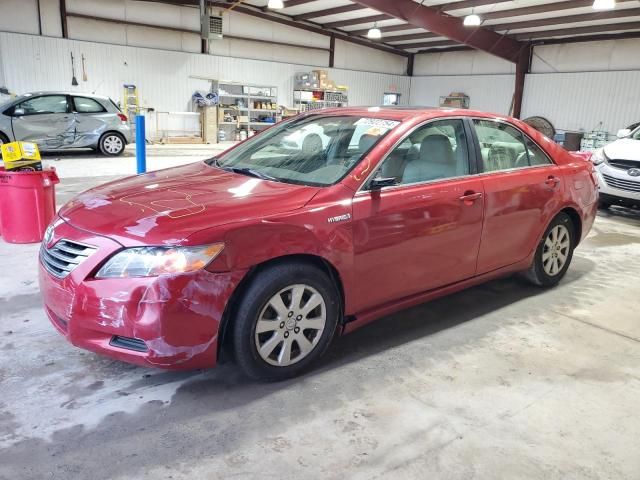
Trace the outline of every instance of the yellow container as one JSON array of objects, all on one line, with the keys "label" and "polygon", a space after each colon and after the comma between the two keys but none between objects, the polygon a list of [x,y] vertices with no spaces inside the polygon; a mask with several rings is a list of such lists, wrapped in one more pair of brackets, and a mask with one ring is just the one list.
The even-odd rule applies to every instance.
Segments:
[{"label": "yellow container", "polygon": [[41,157],[37,144],[29,142],[14,142],[1,145],[2,158],[6,171],[19,170],[42,170]]}]

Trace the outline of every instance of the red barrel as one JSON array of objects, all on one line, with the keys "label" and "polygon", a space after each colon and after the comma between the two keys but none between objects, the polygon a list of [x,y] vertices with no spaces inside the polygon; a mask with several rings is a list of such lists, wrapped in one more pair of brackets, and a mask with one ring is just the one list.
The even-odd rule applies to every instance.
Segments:
[{"label": "red barrel", "polygon": [[33,243],[42,241],[46,227],[53,220],[56,211],[55,196],[55,184],[60,183],[54,168],[41,171],[29,172],[9,172],[0,167],[0,230],[4,241],[11,243]]}]

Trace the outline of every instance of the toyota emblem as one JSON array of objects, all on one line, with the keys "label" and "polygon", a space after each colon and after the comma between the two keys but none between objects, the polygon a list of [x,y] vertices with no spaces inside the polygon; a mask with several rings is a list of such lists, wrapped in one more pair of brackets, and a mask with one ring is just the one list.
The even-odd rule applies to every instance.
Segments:
[{"label": "toyota emblem", "polygon": [[632,168],[627,171],[627,173],[631,176],[636,177],[640,176],[640,168]]}]

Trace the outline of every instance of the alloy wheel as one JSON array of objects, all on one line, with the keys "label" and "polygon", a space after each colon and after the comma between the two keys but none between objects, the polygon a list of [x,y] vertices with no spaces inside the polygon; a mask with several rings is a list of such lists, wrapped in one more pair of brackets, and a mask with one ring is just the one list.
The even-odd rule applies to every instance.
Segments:
[{"label": "alloy wheel", "polygon": [[271,365],[282,367],[295,364],[310,354],[316,347],[322,336],[327,321],[327,312],[324,299],[318,291],[309,285],[301,284],[295,284],[284,288],[274,295],[263,308],[256,323],[254,339],[257,352],[263,360]]},{"label": "alloy wheel", "polygon": [[123,148],[123,143],[120,137],[115,135],[111,135],[106,137],[103,141],[103,146],[104,150],[111,154],[116,154],[120,152]]},{"label": "alloy wheel", "polygon": [[569,253],[570,243],[570,235],[566,226],[562,225],[555,225],[549,232],[545,240],[542,255],[542,262],[545,273],[550,276],[554,276],[561,272],[567,261]]}]

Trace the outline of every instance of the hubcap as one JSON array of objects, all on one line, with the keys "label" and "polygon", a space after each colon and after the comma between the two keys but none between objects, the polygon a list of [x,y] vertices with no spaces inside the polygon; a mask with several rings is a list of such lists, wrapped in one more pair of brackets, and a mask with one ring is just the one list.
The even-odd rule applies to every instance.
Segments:
[{"label": "hubcap", "polygon": [[556,225],[549,233],[545,240],[543,249],[542,258],[543,268],[546,273],[551,276],[555,276],[562,270],[566,263],[568,256],[570,245],[570,237],[568,229],[563,225]]},{"label": "hubcap", "polygon": [[117,136],[113,135],[105,138],[103,142],[104,149],[108,152],[113,154],[118,153],[122,150],[123,146],[122,140]]},{"label": "hubcap", "polygon": [[286,287],[272,297],[263,308],[257,321],[254,338],[257,350],[261,358],[268,363],[275,366],[287,366],[297,363],[311,353],[319,342],[326,323],[326,308],[324,299],[318,291],[309,285],[297,284]]}]

